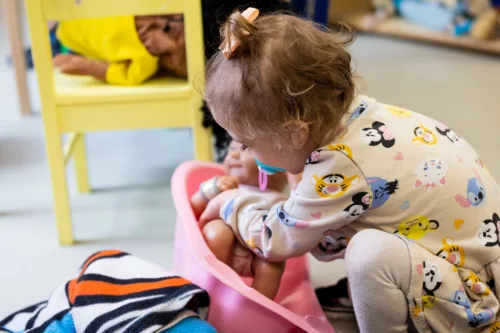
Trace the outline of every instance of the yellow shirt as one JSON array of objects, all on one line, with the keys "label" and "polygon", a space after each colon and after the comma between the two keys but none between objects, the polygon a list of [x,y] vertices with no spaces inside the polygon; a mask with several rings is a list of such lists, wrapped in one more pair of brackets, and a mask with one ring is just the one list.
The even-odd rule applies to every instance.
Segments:
[{"label": "yellow shirt", "polygon": [[150,54],[141,41],[137,33],[133,16],[122,16],[120,17],[81,19],[61,22],[58,27],[57,36],[61,43],[71,50],[86,57],[102,60],[109,63],[106,75],[106,81],[111,84],[122,85],[136,85],[143,82],[155,74],[158,69],[158,58]]}]

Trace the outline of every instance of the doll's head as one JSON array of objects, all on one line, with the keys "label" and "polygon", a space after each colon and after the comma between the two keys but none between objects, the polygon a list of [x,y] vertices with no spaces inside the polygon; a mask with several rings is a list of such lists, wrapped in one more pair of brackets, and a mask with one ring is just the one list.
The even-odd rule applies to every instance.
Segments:
[{"label": "doll's head", "polygon": [[240,45],[229,60],[220,51],[207,63],[205,98],[216,121],[238,142],[261,162],[284,169],[296,175],[301,172],[309,155],[319,146],[333,140],[339,129],[342,116],[346,113],[354,97],[355,91],[350,62],[351,58],[345,46],[354,39],[350,31],[344,34],[334,34],[311,22],[294,16],[278,14],[258,17],[252,24],[236,11],[229,18],[221,30],[224,45],[238,41]]},{"label": "doll's head", "polygon": [[153,55],[159,57],[159,66],[168,73],[178,76],[187,77],[187,70],[185,44],[183,15],[172,15],[140,16],[136,17],[136,24],[138,33],[141,40],[149,52]]},{"label": "doll's head", "polygon": [[[227,156],[224,160],[224,165],[227,175],[236,177],[240,184],[248,185],[258,187],[259,185],[259,179],[258,181],[259,173],[258,168],[254,158],[249,152],[241,149],[242,145],[234,141],[232,141],[229,147]],[[268,176],[268,181],[267,188],[275,191],[282,192],[285,188],[287,184],[287,177],[285,173],[279,173]]]}]

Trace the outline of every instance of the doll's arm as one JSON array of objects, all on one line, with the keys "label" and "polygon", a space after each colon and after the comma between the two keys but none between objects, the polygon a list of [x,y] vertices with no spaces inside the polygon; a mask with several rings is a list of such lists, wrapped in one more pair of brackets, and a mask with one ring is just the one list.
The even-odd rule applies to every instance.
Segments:
[{"label": "doll's arm", "polygon": [[202,213],[205,209],[210,199],[214,197],[218,194],[228,190],[238,188],[238,181],[236,177],[228,176],[224,176],[220,177],[215,177],[201,184],[200,190],[195,193],[191,199],[191,205],[197,219]]}]

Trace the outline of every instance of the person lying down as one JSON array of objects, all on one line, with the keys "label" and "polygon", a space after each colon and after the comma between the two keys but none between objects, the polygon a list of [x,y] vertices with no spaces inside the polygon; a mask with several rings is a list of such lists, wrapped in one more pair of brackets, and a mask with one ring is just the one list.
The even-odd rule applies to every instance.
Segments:
[{"label": "person lying down", "polygon": [[67,52],[57,55],[54,59],[54,66],[65,74],[90,76],[114,85],[138,85],[144,82],[161,70],[170,75],[186,78],[187,74],[183,14],[169,15],[127,16],[81,19],[58,22],[56,36]]}]

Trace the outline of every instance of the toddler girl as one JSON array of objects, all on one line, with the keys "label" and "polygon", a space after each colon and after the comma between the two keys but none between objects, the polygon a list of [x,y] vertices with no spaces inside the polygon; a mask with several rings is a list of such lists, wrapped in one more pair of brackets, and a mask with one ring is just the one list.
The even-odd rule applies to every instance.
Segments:
[{"label": "toddler girl", "polygon": [[[500,275],[500,216],[499,187],[474,150],[463,138],[441,123],[418,113],[379,102],[372,98],[356,94],[351,67],[351,57],[345,47],[351,36],[331,34],[302,19],[285,15],[263,16],[252,22],[253,15],[232,14],[222,29],[223,50],[211,59],[206,70],[206,99],[216,121],[260,161],[279,170],[303,174],[302,181],[286,201],[270,206],[258,196],[241,194],[234,190],[222,193],[209,204],[201,220],[209,220],[220,207],[220,217],[230,225],[238,238],[255,252],[270,261],[281,261],[311,251],[319,260],[332,260],[345,257],[353,304],[361,332],[403,332],[411,320],[419,332],[497,332],[500,328],[497,318],[499,303],[495,282]],[[272,233],[260,233],[263,225]]]}]

